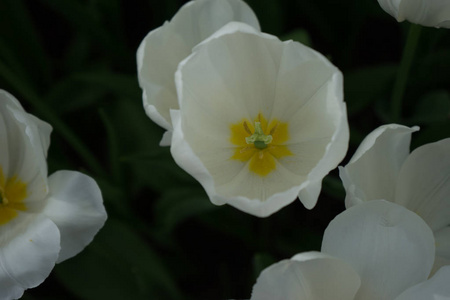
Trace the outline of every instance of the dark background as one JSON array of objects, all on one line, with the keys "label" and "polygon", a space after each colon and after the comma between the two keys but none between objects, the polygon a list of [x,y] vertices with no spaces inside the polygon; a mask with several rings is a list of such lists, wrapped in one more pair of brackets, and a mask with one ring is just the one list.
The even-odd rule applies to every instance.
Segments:
[{"label": "dark background", "polygon": [[[320,250],[322,234],[327,225],[344,207],[344,192],[336,170],[326,177],[318,204],[313,210],[307,211],[298,200],[266,219],[253,217],[228,206],[217,207],[211,204],[200,185],[174,163],[168,148],[158,147],[163,131],[145,115],[136,74],[136,50],[145,35],[173,16],[184,1],[125,0],[0,0],[0,87],[14,94],[29,112],[50,123],[54,128],[48,159],[50,173],[62,169],[79,170],[95,178],[102,190],[109,218],[105,226],[87,248],[77,256],[56,266],[49,278],[40,286],[25,293],[24,299],[168,299],[212,299],[249,298],[252,286],[261,270],[272,263],[303,251]],[[247,2],[254,10],[264,31],[284,39],[293,39],[306,43],[326,56],[344,73],[345,91],[351,134],[349,153],[343,164],[349,159],[364,136],[380,125],[392,122],[389,102],[410,23],[398,23],[372,0],[277,0],[253,0]],[[421,125],[421,131],[413,135],[413,147],[450,136],[450,36],[447,29],[423,28],[405,92],[400,123],[407,125]]]}]

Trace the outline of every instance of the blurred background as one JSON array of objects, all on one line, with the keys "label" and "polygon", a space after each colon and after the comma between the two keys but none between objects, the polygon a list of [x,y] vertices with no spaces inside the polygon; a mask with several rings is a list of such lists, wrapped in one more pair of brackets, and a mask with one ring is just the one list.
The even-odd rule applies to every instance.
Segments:
[{"label": "blurred background", "polygon": [[[0,0],[0,87],[15,95],[28,111],[51,124],[54,128],[48,157],[49,173],[62,169],[79,170],[95,178],[101,188],[109,217],[105,226],[87,248],[77,256],[56,266],[49,278],[40,286],[25,292],[24,300],[51,299],[85,300],[102,299],[193,299],[214,299],[249,298],[252,286],[261,270],[273,263],[303,251],[319,250],[324,229],[333,218],[344,209],[345,194],[336,170],[325,178],[318,205],[309,212],[298,200],[266,219],[253,217],[228,206],[212,206],[200,185],[174,163],[168,148],[158,147],[163,131],[145,115],[136,73],[136,51],[141,41],[148,32],[170,19],[185,1],[166,0]],[[450,136],[450,35],[447,29],[423,28],[415,54],[403,100],[401,119],[393,120],[389,105],[396,74],[410,24],[397,22],[380,8],[376,0],[322,0],[247,0],[259,19],[263,31],[284,39],[293,39],[307,44],[325,55],[344,73],[345,89],[351,132],[350,148],[345,163],[365,136],[378,126],[395,121],[407,125],[420,125],[421,131],[413,135],[412,148]]]}]

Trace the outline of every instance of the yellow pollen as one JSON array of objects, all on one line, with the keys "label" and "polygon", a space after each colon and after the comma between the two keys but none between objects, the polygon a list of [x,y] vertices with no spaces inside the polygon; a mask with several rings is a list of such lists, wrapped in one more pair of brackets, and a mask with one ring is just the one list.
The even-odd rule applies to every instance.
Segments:
[{"label": "yellow pollen", "polygon": [[262,177],[267,175],[276,169],[277,165],[277,160],[283,157],[293,155],[285,144],[289,139],[288,128],[288,124],[274,119],[269,123],[260,112],[252,122],[247,119],[244,119],[237,123],[230,126],[231,135],[230,136],[230,142],[236,146],[235,151],[231,159],[238,160],[244,162],[248,162],[249,170],[254,173]]},{"label": "yellow pollen", "polygon": [[23,202],[27,196],[27,185],[15,176],[9,178],[5,178],[2,167],[0,165],[0,225],[6,224],[13,219],[18,215],[18,211],[25,211],[26,207]]}]

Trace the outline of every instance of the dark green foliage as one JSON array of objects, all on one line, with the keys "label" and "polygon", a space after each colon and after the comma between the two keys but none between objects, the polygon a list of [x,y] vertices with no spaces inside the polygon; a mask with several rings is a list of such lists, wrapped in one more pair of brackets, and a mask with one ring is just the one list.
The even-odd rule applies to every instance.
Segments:
[{"label": "dark green foliage", "polygon": [[[334,216],[344,209],[344,192],[336,171],[332,172],[324,181],[322,193],[317,207],[309,212],[297,201],[267,219],[258,219],[228,206],[214,206],[198,183],[175,164],[168,148],[158,146],[163,131],[145,115],[136,73],[136,50],[143,37],[172,16],[184,1],[57,0],[1,0],[0,5],[0,88],[7,90],[17,97],[29,112],[48,122],[54,127],[48,161],[50,173],[60,169],[80,170],[95,178],[101,187],[109,217],[105,226],[91,244],[79,255],[57,266],[49,279],[40,286],[25,293],[24,300],[55,299],[91,300],[102,299],[212,299],[249,298],[252,286],[258,274],[268,265],[303,251],[319,250],[323,231]],[[265,32],[308,44],[328,57],[344,74],[345,93],[351,132],[350,157],[364,136],[380,125],[391,122],[389,104],[408,24],[399,24],[373,1],[249,0],[249,4],[255,11]],[[421,131],[413,135],[413,147],[450,136],[450,33],[444,29],[427,28],[423,30],[408,80],[402,108],[401,124],[421,126]]]}]

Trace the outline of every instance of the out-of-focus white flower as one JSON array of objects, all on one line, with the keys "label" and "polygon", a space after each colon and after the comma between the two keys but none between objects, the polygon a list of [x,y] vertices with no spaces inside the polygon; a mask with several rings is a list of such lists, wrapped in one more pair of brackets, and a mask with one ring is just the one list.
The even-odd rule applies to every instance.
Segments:
[{"label": "out-of-focus white flower", "polygon": [[450,2],[446,0],[378,0],[379,4],[386,12],[392,16],[399,22],[406,20],[412,23],[419,24],[424,26],[437,27],[450,28]]},{"label": "out-of-focus white flower", "polygon": [[414,213],[396,204],[382,200],[376,200],[352,207],[339,215],[330,223],[325,232],[321,252],[308,252],[295,255],[291,260],[284,260],[266,268],[260,275],[253,289],[251,300],[359,300],[418,300],[428,299],[441,300],[450,299],[450,266],[442,267],[431,279],[427,279],[433,264],[435,250],[433,233],[424,221]]},{"label": "out-of-focus white flower", "polygon": [[243,23],[231,22],[195,48],[192,55],[181,62],[176,73],[176,81],[180,110],[170,110],[174,129],[171,151],[176,162],[202,184],[213,203],[219,205],[227,203],[250,214],[261,217],[270,215],[299,197],[304,206],[310,209],[316,205],[323,177],[342,160],[347,150],[349,134],[345,103],[343,101],[341,72],[319,53],[297,42],[290,41],[282,42],[273,36],[262,33]]},{"label": "out-of-focus white flower", "polygon": [[100,190],[93,179],[80,173],[71,171],[59,171],[47,177],[46,155],[50,140],[51,126],[26,112],[15,98],[7,92],[0,90],[0,299],[16,299],[22,296],[24,290],[39,285],[50,273],[55,263],[63,261],[77,254],[90,242],[107,219]]},{"label": "out-of-focus white flower", "polygon": [[170,109],[178,109],[178,103],[174,79],[174,75],[179,63],[191,53],[192,48],[229,22],[234,21],[244,22],[259,30],[259,24],[257,18],[249,6],[241,0],[197,0],[186,3],[175,15],[171,21],[152,31],[144,38],[137,52],[138,79],[143,92],[143,105],[148,116],[156,123],[168,131],[161,140],[161,145],[170,145],[171,133],[173,128],[170,117]]},{"label": "out-of-focus white flower", "polygon": [[401,125],[391,124],[379,127],[368,135],[363,141],[348,164],[344,167],[340,167],[340,175],[346,191],[346,207],[372,200],[382,199],[394,202],[407,208],[421,216],[434,232],[436,241],[436,254],[435,271],[443,265],[450,264],[450,139],[445,139],[437,142],[424,145],[409,153],[409,148],[412,132],[417,131],[418,127],[409,128]]}]

